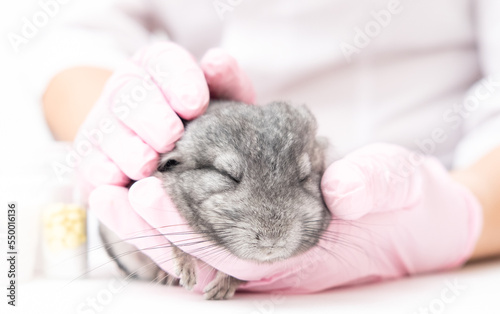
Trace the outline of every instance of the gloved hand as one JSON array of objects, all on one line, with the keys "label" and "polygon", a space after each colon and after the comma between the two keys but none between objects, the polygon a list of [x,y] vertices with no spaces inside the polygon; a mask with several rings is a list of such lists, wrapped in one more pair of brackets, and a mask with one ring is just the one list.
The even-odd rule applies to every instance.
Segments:
[{"label": "gloved hand", "polygon": [[115,72],[106,84],[102,94],[79,130],[74,143],[75,150],[80,156],[79,172],[84,182],[93,187],[103,184],[125,186],[131,179],[136,180],[149,176],[157,166],[159,153],[164,153],[172,149],[184,131],[181,119],[192,119],[200,115],[205,111],[210,97],[237,100],[249,103],[254,102],[254,92],[248,79],[239,68],[235,60],[220,49],[213,49],[207,52],[198,65],[188,52],[176,44],[166,42],[153,44],[140,50],[125,64]]},{"label": "gloved hand", "polygon": [[458,267],[470,256],[481,231],[482,215],[480,204],[469,190],[455,182],[435,158],[422,156],[395,145],[383,144],[372,144],[356,151],[331,165],[324,174],[322,185],[325,201],[334,216],[318,245],[305,253],[284,261],[268,264],[249,262],[231,256],[216,254],[207,254],[206,248],[213,244],[192,232],[165,193],[158,179],[151,177],[136,182],[129,191],[122,187],[102,186],[95,191],[91,199],[91,209],[112,229],[124,238],[136,237],[146,234],[155,236],[128,240],[143,250],[167,272],[172,272],[169,251],[155,248],[168,246],[168,240],[175,244],[190,243],[178,247],[201,260],[198,266],[198,282],[194,290],[201,291],[206,284],[212,280],[214,274],[204,263],[232,276],[248,282],[241,289],[255,291],[279,290],[285,293],[309,293],[335,287],[357,284]]}]

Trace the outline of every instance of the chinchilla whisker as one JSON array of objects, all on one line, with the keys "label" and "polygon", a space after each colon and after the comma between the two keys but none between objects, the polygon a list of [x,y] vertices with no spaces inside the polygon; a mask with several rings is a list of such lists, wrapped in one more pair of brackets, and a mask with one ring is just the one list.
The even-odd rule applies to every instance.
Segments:
[{"label": "chinchilla whisker", "polygon": [[[194,231],[186,231],[184,227],[165,226],[133,234],[138,239],[153,240],[152,236],[179,236],[190,240],[173,241],[174,245],[158,245],[141,251],[160,249],[175,246],[192,256],[230,265],[240,259],[245,259],[264,262],[267,257],[261,246],[271,234],[285,241],[284,248],[276,248],[276,256],[289,268],[297,268],[295,260],[288,258],[305,252],[304,265],[315,261],[326,248],[315,248],[324,245],[326,241],[335,241],[338,246],[348,246],[351,236],[327,232],[323,233],[324,228],[343,227],[352,223],[342,221],[335,217],[330,221],[331,215],[317,192],[323,172],[316,164],[325,163],[324,153],[327,147],[314,139],[316,135],[316,123],[314,117],[305,107],[298,109],[285,102],[274,102],[265,106],[249,106],[240,102],[213,101],[206,113],[206,119],[196,119],[186,122],[185,132],[173,151],[163,154],[156,174],[162,181],[162,185],[176,207],[167,209],[156,207],[151,210],[166,212],[178,212]],[[308,172],[306,181],[299,180],[295,165]],[[189,257],[175,256],[176,262],[189,264]],[[134,267],[135,257],[122,259]],[[290,252],[289,247],[299,239],[298,248]],[[293,228],[298,224],[304,225],[298,235]],[[116,250],[132,250],[125,245],[118,245]],[[192,146],[203,152],[203,156],[193,153]],[[259,197],[252,196],[255,187],[259,189]],[[184,158],[182,164],[176,161],[180,157]],[[261,126],[266,126],[266,132],[261,132]],[[242,120],[248,127],[242,128]],[[231,153],[225,159],[226,151]],[[246,184],[240,184],[243,177]],[[350,245],[356,246],[359,240]]]},{"label": "chinchilla whisker", "polygon": [[[155,266],[156,264],[157,263],[162,264],[166,262],[170,261],[174,259],[172,256],[171,258],[170,258],[160,261],[149,263],[148,265],[140,266],[142,267],[138,269],[140,269],[147,266]],[[138,270],[136,270],[127,277],[133,276],[138,273]],[[204,248],[202,249],[206,249],[210,247],[208,246]],[[153,248],[148,248],[151,249],[155,249]],[[168,273],[167,271],[167,275],[168,277]],[[194,252],[198,250],[193,251]]]},{"label": "chinchilla whisker", "polygon": [[175,286],[179,284],[179,280],[180,279],[176,278],[169,273],[165,271],[162,269],[164,273],[163,275],[159,273],[157,276],[150,281],[150,284],[154,284],[154,286],[161,284],[168,286]]},{"label": "chinchilla whisker", "polygon": [[351,234],[332,234],[328,235],[322,235],[323,238],[327,240],[332,240],[338,242],[350,243],[365,242],[372,244],[374,243],[372,242],[371,242],[367,239],[360,236],[353,235]]},{"label": "chinchilla whisker", "polygon": [[65,287],[70,284],[77,280],[78,280],[84,277],[90,273],[112,262],[114,262],[120,258],[120,257],[125,256],[131,254],[139,253],[144,250],[155,249],[160,249],[170,247],[173,245],[164,245],[166,246],[153,247],[134,250],[118,254],[110,259],[110,260],[106,262],[91,269],[90,269],[79,276],[76,277],[71,280],[65,285],[62,287]]},{"label": "chinchilla whisker", "polygon": [[323,223],[328,220],[322,219],[312,219],[310,220],[304,220],[303,223]]},{"label": "chinchilla whisker", "polygon": [[216,258],[223,253],[230,254],[225,248],[221,247],[207,247],[202,250],[198,250],[200,251],[204,251],[197,257],[202,259],[209,258]]},{"label": "chinchilla whisker", "polygon": [[[103,245],[96,247],[99,248],[111,248],[113,245],[125,242],[133,241],[134,240],[148,238],[156,237],[165,236],[165,234],[156,234],[154,235],[147,235],[129,238],[117,241],[104,243]],[[204,237],[199,236],[197,237],[190,238],[188,239],[181,240],[178,242],[187,241],[202,238]]]},{"label": "chinchilla whisker", "polygon": [[337,253],[331,250],[320,245],[318,245],[318,248],[322,250],[331,256],[336,259],[336,260],[344,265],[350,265],[350,263],[344,257]]},{"label": "chinchilla whisker", "polygon": [[[181,240],[176,240],[174,243],[174,245],[179,247],[185,245],[193,245],[201,243],[210,242],[210,240],[208,240],[202,237],[194,237],[196,238],[192,238]],[[192,241],[197,241],[195,242],[190,242]]]},{"label": "chinchilla whisker", "polygon": [[98,245],[96,245],[85,250],[84,252],[73,255],[63,259],[56,264],[51,266],[52,267],[57,267],[64,263],[69,261],[75,258],[77,258],[83,255],[86,255],[93,252],[105,248],[103,249],[108,249],[112,247],[113,245],[122,243],[137,239],[150,237],[165,236],[162,234],[156,234],[154,235],[147,235],[136,237],[127,238],[116,241],[108,242]]},{"label": "chinchilla whisker", "polygon": [[328,234],[328,236],[332,236],[337,238],[338,239],[342,239],[348,242],[353,242],[354,240],[358,241],[365,242],[371,245],[375,245],[377,242],[373,240],[373,235],[372,233],[364,235],[358,235],[346,233],[338,232],[334,233]]},{"label": "chinchilla whisker", "polygon": [[[341,234],[351,236],[354,238],[359,239],[367,239],[365,238],[364,238],[359,235],[357,235],[349,233],[345,233],[339,230],[326,230],[322,232],[322,234],[327,235],[337,235]],[[360,231],[363,231],[363,234],[368,235],[373,235],[373,232],[370,231],[365,229],[360,228]]]},{"label": "chinchilla whisker", "polygon": [[155,266],[162,270],[165,273],[163,274],[159,273],[161,272],[157,272],[157,273],[156,277],[155,277],[150,280],[150,284],[152,284],[155,286],[159,284],[163,281],[170,277],[169,273],[165,271],[156,264],[156,262],[149,263],[154,265],[151,266]]},{"label": "chinchilla whisker", "polygon": [[182,247],[186,247],[200,244],[210,242],[207,240],[203,240],[199,241],[184,243],[177,243],[177,241],[174,245],[180,248]]},{"label": "chinchilla whisker", "polygon": [[366,253],[367,252],[363,250],[361,246],[357,245],[354,244],[346,241],[341,241],[343,240],[336,239],[334,242],[338,245],[343,247],[358,251],[358,252],[362,253]]},{"label": "chinchilla whisker", "polygon": [[117,244],[134,240],[147,238],[158,237],[163,237],[173,235],[187,235],[191,234],[194,235],[198,235],[198,233],[192,232],[180,232],[178,233],[160,233],[156,234],[144,235],[126,238],[116,241],[111,242],[107,242],[102,245],[99,245],[95,247],[90,250],[88,250],[88,252],[105,247],[109,247],[115,244]]},{"label": "chinchilla whisker", "polygon": [[151,231],[155,230],[157,231],[164,228],[179,227],[184,226],[188,226],[187,222],[182,224],[166,225],[155,227],[145,229],[141,230],[138,230],[132,233],[137,233]]},{"label": "chinchilla whisker", "polygon": [[304,268],[309,265],[313,266],[316,259],[314,257],[314,252],[308,251],[302,256],[305,258],[309,261],[309,264],[303,263],[300,265],[294,267],[295,269],[299,268],[299,270]]},{"label": "chinchilla whisker", "polygon": [[207,281],[208,276],[210,276],[213,272],[217,273],[215,272],[219,271],[208,264],[204,263],[203,265],[202,263],[201,269],[204,270],[204,269],[209,268],[209,272],[206,274],[204,275],[206,275],[203,281]]},{"label": "chinchilla whisker", "polygon": [[[116,256],[112,258],[112,260],[117,259],[124,256],[137,253],[140,253],[144,251],[162,249],[171,248],[177,246],[170,243],[164,243],[166,244],[162,244],[153,246],[125,252],[118,254],[116,254]],[[198,241],[196,242],[184,244],[187,245],[192,245],[202,243],[206,241]]]},{"label": "chinchilla whisker", "polygon": [[[159,274],[154,278],[150,280],[150,285],[157,286],[157,285],[162,283],[165,280],[170,277],[168,273],[166,271],[165,274]],[[167,284],[165,285],[169,286],[171,285]]]},{"label": "chinchilla whisker", "polygon": [[[170,261],[174,259],[173,257],[169,257],[169,258],[161,260],[159,263],[152,261],[147,264],[140,267],[134,271],[129,274],[126,278],[127,280],[137,275],[141,269],[146,268],[155,267],[161,269],[165,274],[162,279],[163,280],[158,280],[158,279],[161,274],[157,275],[156,277],[152,279],[150,283],[155,283],[155,285],[159,284],[160,282],[169,277],[172,276],[168,271],[166,271],[160,267],[159,266],[158,264],[163,264]],[[172,283],[176,281],[177,280],[173,278]],[[165,256],[167,255],[166,253]],[[157,256],[160,257],[162,256]]]},{"label": "chinchilla whisker", "polygon": [[367,221],[359,220],[351,220],[341,219],[337,217],[338,218],[331,218],[330,221],[334,221],[337,224],[346,224],[355,227],[362,227],[362,225],[369,226],[386,226],[389,224],[385,223],[376,223]]},{"label": "chinchilla whisker", "polygon": [[218,253],[212,258],[217,259],[216,262],[218,264],[220,263],[221,265],[225,263],[228,259],[232,257],[232,256],[228,251],[224,250],[222,250],[222,251]]},{"label": "chinchilla whisker", "polygon": [[[87,249],[84,253],[80,253],[74,256],[75,257],[97,250],[108,247],[111,247],[112,245],[130,241],[138,239],[156,237],[164,236],[177,235],[188,235],[192,234],[195,235],[199,235],[199,232],[186,231],[185,232],[167,233],[162,233],[145,235],[135,236],[130,237],[121,239],[117,241],[103,243],[102,245],[97,245],[91,248]],[[72,257],[71,257],[67,259],[74,258]],[[156,229],[152,229],[150,231],[154,230]],[[138,232],[134,232],[134,233],[138,233],[139,231]]]},{"label": "chinchilla whisker", "polygon": [[135,277],[145,268],[156,267],[158,267],[156,263],[153,261],[141,266],[135,270],[129,273],[125,278],[125,280],[128,280]]},{"label": "chinchilla whisker", "polygon": [[190,254],[195,253],[202,251],[205,251],[209,249],[216,249],[218,246],[215,244],[211,244],[209,245],[191,250],[188,252],[186,253]]},{"label": "chinchilla whisker", "polygon": [[[348,241],[337,236],[326,236],[322,235],[318,238],[328,242],[333,242],[337,244],[343,245],[343,246],[358,250],[359,252],[359,246],[356,246],[352,241]],[[316,234],[307,233],[303,233],[312,239],[316,239],[317,238]]]},{"label": "chinchilla whisker", "polygon": [[354,250],[365,255],[367,255],[366,249],[365,251],[362,246],[358,245],[351,241],[347,241],[343,239],[339,238],[338,238],[334,240],[333,241],[340,246],[353,250]]},{"label": "chinchilla whisker", "polygon": [[[335,233],[337,234],[324,235],[324,234],[319,236],[319,238],[324,240],[327,241],[331,241],[336,243],[340,243],[348,245],[351,245],[355,242],[351,240],[353,239],[360,240],[367,240],[367,239],[360,237],[353,236],[349,234],[343,234]],[[312,233],[307,233],[307,235],[312,236],[314,239],[316,236],[316,234]],[[349,236],[353,238],[349,239]]]},{"label": "chinchilla whisker", "polygon": [[303,232],[308,234],[309,235],[317,237],[321,237],[325,239],[335,239],[336,235],[337,234],[319,234],[314,230],[303,230]]},{"label": "chinchilla whisker", "polygon": [[199,256],[202,258],[206,256],[208,256],[215,253],[216,252],[225,250],[224,248],[215,244],[213,245],[209,245],[205,247],[201,248],[198,249],[194,251],[190,251],[190,253],[192,252],[196,253],[197,252],[201,252]]},{"label": "chinchilla whisker", "polygon": [[203,252],[201,256],[200,254],[200,258],[212,257],[215,258],[223,253],[231,254],[224,248],[222,247],[218,247],[211,250]]},{"label": "chinchilla whisker", "polygon": [[102,264],[92,268],[80,275],[72,279],[66,284],[61,288],[61,289],[66,287],[76,281],[83,278],[92,272],[105,266],[110,263],[114,262],[120,258],[121,257],[126,255],[140,252],[140,250],[134,250],[136,251],[122,253],[118,255],[111,258],[110,259],[110,260],[103,263]]}]

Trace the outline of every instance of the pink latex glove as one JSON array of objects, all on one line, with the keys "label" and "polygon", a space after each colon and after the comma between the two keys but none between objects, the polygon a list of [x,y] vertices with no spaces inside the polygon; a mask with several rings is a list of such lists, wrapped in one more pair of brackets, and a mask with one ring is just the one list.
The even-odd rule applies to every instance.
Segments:
[{"label": "pink latex glove", "polygon": [[120,187],[102,186],[95,191],[91,199],[91,207],[105,224],[124,238],[135,237],[147,234],[156,236],[132,239],[128,239],[154,260],[168,273],[172,271],[167,239],[175,244],[192,243],[179,248],[203,261],[198,264],[198,280],[195,290],[200,291],[213,279],[215,272],[204,263],[232,276],[249,282],[241,286],[240,290],[261,291],[279,290],[283,293],[309,293],[336,287],[377,281],[421,273],[450,269],[462,265],[471,255],[480,233],[482,224],[482,213],[480,205],[470,191],[454,181],[436,158],[422,156],[397,146],[386,144],[373,144],[355,151],[331,165],[324,175],[322,182],[323,198],[335,217],[317,246],[305,253],[287,260],[270,264],[262,264],[241,260],[228,254],[207,254],[206,248],[213,243],[201,241],[201,235],[194,235],[164,192],[159,180],[152,177],[137,181],[129,190]]},{"label": "pink latex glove", "polygon": [[81,157],[79,171],[87,189],[103,184],[125,186],[131,179],[137,180],[150,176],[157,166],[159,154],[171,150],[184,131],[181,119],[192,119],[202,114],[206,109],[210,97],[237,100],[249,103],[255,101],[252,86],[233,58],[220,49],[209,50],[198,64],[187,50],[173,43],[164,42],[150,45],[140,50],[126,63],[116,71],[107,82],[102,94],[79,130],[74,143],[75,150]]}]

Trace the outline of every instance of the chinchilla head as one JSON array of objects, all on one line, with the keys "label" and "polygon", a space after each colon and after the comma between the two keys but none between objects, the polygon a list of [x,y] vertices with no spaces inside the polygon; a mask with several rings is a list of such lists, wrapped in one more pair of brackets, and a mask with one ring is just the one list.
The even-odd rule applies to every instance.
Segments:
[{"label": "chinchilla head", "polygon": [[219,101],[212,102],[205,114],[187,124],[183,137],[178,141],[174,150],[162,156],[156,175],[161,178],[167,191],[181,214],[194,230],[202,233],[240,258],[262,262],[271,262],[288,258],[305,251],[315,245],[330,220],[330,214],[323,201],[320,189],[320,181],[324,168],[324,147],[316,139],[316,120],[305,106],[295,107],[283,102],[274,102],[264,106],[254,106],[235,102]]}]

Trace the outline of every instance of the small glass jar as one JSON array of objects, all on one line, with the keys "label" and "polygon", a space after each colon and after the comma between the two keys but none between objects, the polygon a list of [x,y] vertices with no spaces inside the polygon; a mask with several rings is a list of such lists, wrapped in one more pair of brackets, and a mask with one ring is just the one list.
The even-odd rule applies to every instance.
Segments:
[{"label": "small glass jar", "polygon": [[[45,201],[42,210],[42,235],[43,273],[49,278],[72,279],[85,275],[87,268],[87,216],[86,205],[83,201],[76,179],[76,170],[66,164],[67,157],[71,152],[71,145],[64,143],[55,143],[50,149],[48,162],[51,169],[51,176],[44,188]],[[65,169],[64,174],[56,169]]]}]

